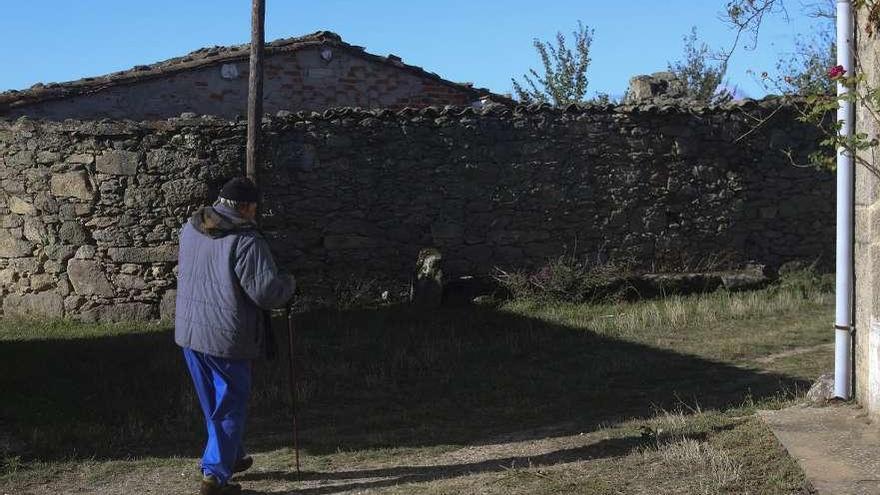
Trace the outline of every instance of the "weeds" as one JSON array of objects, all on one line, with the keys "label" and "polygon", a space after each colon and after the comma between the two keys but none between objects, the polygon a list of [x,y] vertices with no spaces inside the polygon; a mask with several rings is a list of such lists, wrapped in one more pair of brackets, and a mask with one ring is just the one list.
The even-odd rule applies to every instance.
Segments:
[{"label": "weeds", "polygon": [[664,462],[673,470],[687,472],[696,477],[697,494],[714,495],[729,487],[734,487],[741,477],[742,466],[731,459],[730,455],[725,450],[717,448],[706,442],[687,438],[677,441],[658,445],[657,450]]},{"label": "weeds", "polygon": [[514,299],[547,302],[595,303],[620,301],[635,289],[628,284],[626,276],[628,270],[625,265],[608,262],[603,263],[580,260],[573,255],[564,255],[550,261],[536,271],[530,272],[521,270],[508,272],[497,268],[493,278],[510,293]]},{"label": "weeds", "polygon": [[20,456],[10,456],[4,455],[0,460],[0,475],[4,476],[7,475],[12,475],[18,472],[22,468],[23,464]]}]

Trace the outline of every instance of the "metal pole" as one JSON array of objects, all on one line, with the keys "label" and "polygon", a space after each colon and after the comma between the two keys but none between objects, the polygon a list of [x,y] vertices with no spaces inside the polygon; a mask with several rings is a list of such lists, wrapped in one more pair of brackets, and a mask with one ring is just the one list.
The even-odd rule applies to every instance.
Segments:
[{"label": "metal pole", "polygon": [[265,0],[252,0],[252,21],[249,69],[248,117],[246,161],[246,176],[257,183],[257,172],[260,160],[260,132],[263,113],[263,57],[265,40],[264,31],[265,9]]},{"label": "metal pole", "polygon": [[[852,319],[853,277],[853,250],[854,228],[853,220],[854,200],[854,156],[845,146],[840,146],[837,153],[837,203],[836,226],[836,286],[835,337],[835,373],[834,396],[846,400],[850,399],[852,391],[852,339],[853,323]],[[837,0],[837,64],[845,68],[847,77],[854,75],[853,30],[852,0]],[[837,85],[839,104],[837,119],[841,123],[840,138],[847,139],[853,135],[855,118],[853,104],[848,98],[849,88],[839,80]]]},{"label": "metal pole", "polygon": [[296,370],[294,358],[295,340],[296,335],[292,309],[289,305],[286,311],[286,315],[288,323],[288,344],[289,364],[288,369],[289,397],[291,402],[293,426],[293,438],[295,453],[295,461],[297,476],[298,480],[300,477],[300,466],[298,440],[297,413],[296,404],[297,400],[296,385]]}]

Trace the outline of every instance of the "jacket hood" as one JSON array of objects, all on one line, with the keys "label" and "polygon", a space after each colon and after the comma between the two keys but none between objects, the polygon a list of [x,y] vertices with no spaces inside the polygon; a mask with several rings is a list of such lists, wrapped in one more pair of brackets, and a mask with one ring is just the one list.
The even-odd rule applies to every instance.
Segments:
[{"label": "jacket hood", "polygon": [[231,234],[246,232],[257,231],[257,225],[252,221],[242,218],[236,211],[221,205],[202,207],[191,216],[190,221],[195,229],[202,234],[215,239],[224,237]]}]

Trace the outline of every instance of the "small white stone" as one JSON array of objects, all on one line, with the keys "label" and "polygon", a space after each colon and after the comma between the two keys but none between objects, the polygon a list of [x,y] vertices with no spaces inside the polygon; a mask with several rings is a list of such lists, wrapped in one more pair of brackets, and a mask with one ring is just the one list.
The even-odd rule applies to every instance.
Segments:
[{"label": "small white stone", "polygon": [[130,263],[121,264],[120,273],[125,274],[136,274],[139,270],[139,265]]},{"label": "small white stone", "polygon": [[96,253],[96,249],[95,246],[88,245],[84,245],[79,247],[76,252],[74,256],[77,259],[93,259]]},{"label": "small white stone", "polygon": [[28,215],[35,215],[37,212],[35,207],[30,203],[16,196],[10,196],[8,200],[9,211],[15,214]]}]

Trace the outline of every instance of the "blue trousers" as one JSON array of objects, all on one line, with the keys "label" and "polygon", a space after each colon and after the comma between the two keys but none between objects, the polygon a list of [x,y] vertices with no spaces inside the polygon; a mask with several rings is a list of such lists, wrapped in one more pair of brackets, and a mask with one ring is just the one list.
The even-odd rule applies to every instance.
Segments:
[{"label": "blue trousers", "polygon": [[220,358],[201,353],[188,348],[183,348],[183,352],[204,416],[208,437],[202,460],[202,470],[205,475],[213,475],[221,484],[225,484],[232,475],[233,466],[237,460],[245,456],[245,452],[242,443],[251,388],[251,360],[237,360]]}]

